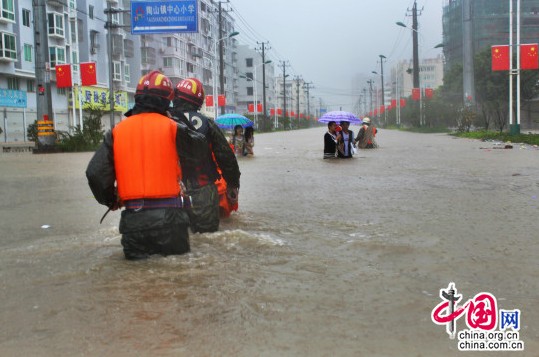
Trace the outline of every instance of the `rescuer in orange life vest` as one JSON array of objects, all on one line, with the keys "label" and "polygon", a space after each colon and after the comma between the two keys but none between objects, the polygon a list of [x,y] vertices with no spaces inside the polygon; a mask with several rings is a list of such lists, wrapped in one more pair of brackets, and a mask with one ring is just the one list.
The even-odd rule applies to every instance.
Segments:
[{"label": "rescuer in orange life vest", "polygon": [[207,143],[204,137],[182,124],[177,123],[170,119],[167,112],[174,94],[174,88],[171,80],[156,70],[141,77],[136,88],[134,107],[125,114],[127,118],[105,134],[104,141],[93,156],[86,170],[89,185],[97,201],[113,210],[123,207],[120,223],[121,242],[125,257],[130,260],[144,259],[153,254],[169,255],[187,253],[190,249],[188,228],[190,223],[187,210],[190,205],[190,198],[182,194],[180,182],[183,174],[178,161],[183,161],[195,166],[208,155]]},{"label": "rescuer in orange life vest", "polygon": [[[187,193],[193,198],[193,206],[189,213],[191,220],[191,231],[196,232],[214,232],[218,230],[220,221],[220,201],[225,200],[237,209],[238,192],[240,185],[240,172],[237,160],[220,128],[210,119],[199,112],[204,101],[205,95],[202,83],[197,78],[188,78],[179,82],[176,86],[172,114],[174,120],[190,126],[198,132],[204,135],[207,141],[209,152],[204,161],[198,167],[190,167],[189,163],[180,160],[184,172],[183,181],[187,189]],[[218,189],[215,183],[218,179],[223,192],[220,199]],[[231,212],[221,212],[223,216],[227,216]]]}]

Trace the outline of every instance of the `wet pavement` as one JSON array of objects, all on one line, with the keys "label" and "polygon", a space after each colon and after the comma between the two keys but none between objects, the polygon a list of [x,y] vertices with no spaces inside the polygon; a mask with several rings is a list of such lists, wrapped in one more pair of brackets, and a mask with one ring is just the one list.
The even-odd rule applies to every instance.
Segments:
[{"label": "wet pavement", "polygon": [[[537,233],[539,229],[539,151],[533,147],[514,144],[514,149],[495,150],[490,143],[450,137],[444,134],[419,134],[382,130],[378,137],[380,149],[361,151],[352,160],[322,160],[323,128],[279,133],[255,134],[255,157],[239,159],[241,171],[240,210],[222,223],[220,233],[191,235],[192,252],[187,255],[132,262],[124,261],[118,230],[119,213],[111,212],[100,226],[99,221],[106,208],[95,203],[83,174],[92,153],[35,155],[28,153],[0,153],[0,255],[1,299],[0,355],[5,356],[107,356],[378,356],[459,355],[457,340],[450,340],[444,327],[431,322],[431,310],[441,302],[439,291],[453,281],[465,301],[484,291],[496,296],[499,308],[521,310],[520,338],[525,344],[524,356],[536,356],[539,349],[539,282]],[[464,317],[457,321],[457,330],[466,329]]]}]

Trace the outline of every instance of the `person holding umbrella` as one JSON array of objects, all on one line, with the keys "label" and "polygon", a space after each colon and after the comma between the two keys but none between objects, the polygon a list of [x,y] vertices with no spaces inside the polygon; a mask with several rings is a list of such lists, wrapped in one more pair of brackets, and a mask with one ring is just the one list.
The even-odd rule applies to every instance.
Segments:
[{"label": "person holding umbrella", "polygon": [[[225,199],[228,206],[237,208],[237,202],[240,183],[240,172],[237,160],[220,128],[210,119],[199,112],[205,97],[202,83],[197,78],[188,78],[179,82],[175,88],[172,113],[174,119],[192,127],[206,138],[208,149],[208,154],[202,164],[185,161],[181,161],[181,165],[184,169],[183,181],[187,189],[187,193],[193,198],[193,206],[190,211],[191,225],[191,231],[200,233],[217,231],[220,223],[220,201]],[[219,191],[223,191],[221,199]]]},{"label": "person holding umbrella", "polygon": [[353,149],[355,146],[354,136],[353,131],[349,130],[350,122],[346,121],[340,121],[341,130],[338,145],[337,156],[340,158],[352,158],[353,154]]}]

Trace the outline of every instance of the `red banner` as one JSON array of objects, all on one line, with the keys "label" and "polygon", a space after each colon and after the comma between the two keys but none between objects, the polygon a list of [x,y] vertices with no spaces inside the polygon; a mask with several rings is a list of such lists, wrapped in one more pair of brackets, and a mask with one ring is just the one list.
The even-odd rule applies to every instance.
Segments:
[{"label": "red banner", "polygon": [[538,52],[537,54],[538,48],[538,44],[520,44],[520,68],[524,70],[533,69],[539,69]]},{"label": "red banner", "polygon": [[63,65],[55,65],[56,77],[57,82],[55,87],[60,88],[70,87],[72,86],[72,82],[71,65],[69,64],[65,64]]},{"label": "red banner", "polygon": [[275,112],[276,112],[274,108],[270,108],[270,116],[275,116]]},{"label": "red banner", "polygon": [[379,108],[379,113],[382,114],[385,112],[385,106],[383,105],[382,104]]},{"label": "red banner", "polygon": [[222,106],[221,107],[226,105],[226,99],[225,95],[218,95],[218,106]]},{"label": "red banner", "polygon": [[509,59],[509,45],[502,45],[500,46],[491,46],[492,67],[492,71],[504,71],[509,70],[510,66]]},{"label": "red banner", "polygon": [[257,104],[257,112],[260,113],[263,111],[263,107],[262,104],[258,103],[260,104]]},{"label": "red banner", "polygon": [[400,100],[400,106],[401,108],[406,107],[406,99],[402,98]]},{"label": "red banner", "polygon": [[254,113],[254,104],[248,104],[248,112],[250,113]]},{"label": "red banner", "polygon": [[295,117],[295,112],[293,111],[291,111],[290,114],[291,117]]},{"label": "red banner", "polygon": [[84,63],[80,63],[80,67],[81,83],[82,86],[90,86],[95,85],[97,84],[96,71],[96,64],[93,62],[86,62]]},{"label": "red banner", "polygon": [[432,88],[425,88],[425,96],[427,99],[431,99],[433,96],[434,91],[433,90]]},{"label": "red banner", "polygon": [[282,108],[278,108],[277,110],[277,114],[280,116],[282,116],[283,112]]},{"label": "red banner", "polygon": [[412,99],[418,101],[416,100],[420,100],[421,93],[420,92],[420,88],[412,88]]},{"label": "red banner", "polygon": [[213,97],[212,95],[208,95],[208,97],[207,95],[205,99],[206,101],[206,107],[212,107],[214,106]]},{"label": "red banner", "polygon": [[299,116],[300,118],[304,118],[304,114],[302,112]]}]

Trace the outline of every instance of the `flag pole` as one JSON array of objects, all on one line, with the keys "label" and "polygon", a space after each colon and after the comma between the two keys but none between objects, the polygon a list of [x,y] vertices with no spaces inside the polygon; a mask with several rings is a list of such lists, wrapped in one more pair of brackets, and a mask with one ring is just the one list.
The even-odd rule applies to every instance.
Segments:
[{"label": "flag pole", "polygon": [[513,134],[520,134],[520,120],[521,108],[520,104],[521,100],[521,77],[520,66],[521,52],[520,48],[521,44],[520,33],[520,26],[521,0],[517,0],[517,60],[517,73],[516,71],[517,79],[517,90],[516,125],[510,132]]},{"label": "flag pole", "polygon": [[510,128],[513,124],[513,90],[512,92],[513,86],[513,65],[512,61],[513,57],[513,0],[509,0],[509,108],[509,122]]}]

